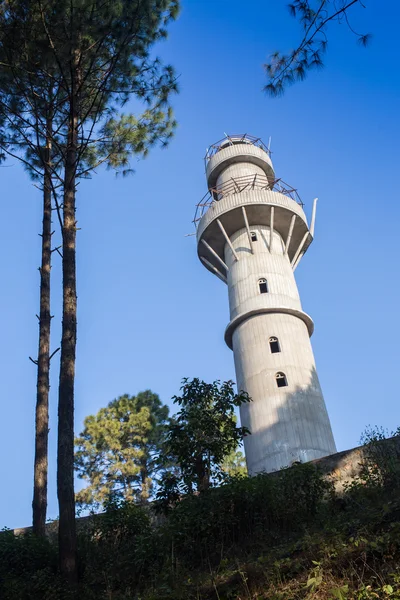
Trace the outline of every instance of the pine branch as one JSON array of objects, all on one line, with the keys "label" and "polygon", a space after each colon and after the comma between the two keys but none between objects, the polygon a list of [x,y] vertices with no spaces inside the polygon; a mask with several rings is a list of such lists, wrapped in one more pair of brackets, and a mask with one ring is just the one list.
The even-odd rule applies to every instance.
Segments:
[{"label": "pine branch", "polygon": [[290,15],[297,19],[304,29],[304,34],[297,48],[287,55],[276,52],[271,56],[271,60],[264,67],[268,77],[268,82],[264,89],[269,95],[275,97],[284,94],[285,87],[305,78],[309,70],[323,67],[322,55],[326,52],[328,40],[325,31],[328,24],[333,21],[340,22],[344,19],[350,31],[357,36],[359,44],[366,46],[371,38],[371,34],[361,34],[355,31],[349,23],[348,14],[349,9],[357,3],[364,7],[361,0],[351,0],[338,7],[333,1],[333,12],[328,12],[328,6],[332,6],[331,0],[319,0],[318,10],[313,10],[308,1],[300,0],[295,0],[289,6]]}]

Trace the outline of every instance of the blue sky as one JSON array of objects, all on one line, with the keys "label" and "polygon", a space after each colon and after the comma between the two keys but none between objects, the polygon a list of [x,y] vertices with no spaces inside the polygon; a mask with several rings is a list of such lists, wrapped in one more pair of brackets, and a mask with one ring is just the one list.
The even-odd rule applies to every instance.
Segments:
[{"label": "blue sky", "polygon": [[[117,179],[111,171],[100,171],[92,180],[79,184],[78,209],[78,341],[76,394],[76,432],[81,430],[83,419],[119,395],[151,388],[166,402],[178,391],[182,377],[196,376],[209,381],[235,378],[232,352],[224,345],[223,334],[228,318],[227,288],[197,261],[194,237],[184,237],[193,231],[194,206],[206,192],[203,159],[206,147],[227,133],[247,132],[271,141],[276,174],[298,189],[309,216],[313,198],[319,196],[315,241],[296,271],[303,306],[316,322],[312,340],[318,370],[339,451],[357,445],[363,428],[370,423],[393,429],[400,425],[399,392],[400,336],[398,247],[400,212],[398,183],[400,82],[397,39],[400,6],[392,0],[383,5],[377,0],[368,0],[366,9],[354,10],[354,28],[374,33],[369,49],[361,49],[344,25],[332,27],[325,69],[290,89],[282,99],[270,99],[261,92],[265,82],[262,65],[273,50],[289,50],[300,35],[282,0],[183,0],[181,17],[170,29],[170,39],[157,49],[161,58],[172,63],[180,75],[180,94],[173,100],[179,127],[168,150],[155,149],[146,160],[134,163],[135,176]],[[2,416],[0,423],[2,494],[0,498],[0,526],[16,527],[30,525],[33,470],[34,418],[36,370],[27,357],[36,355],[40,241],[41,196],[14,160],[0,170],[2,196],[0,250],[3,283],[0,298],[3,340],[0,348]],[[56,433],[58,361],[52,360],[49,496],[49,517],[57,517],[56,484]],[[60,264],[54,255],[53,282],[53,349],[60,344]]]}]

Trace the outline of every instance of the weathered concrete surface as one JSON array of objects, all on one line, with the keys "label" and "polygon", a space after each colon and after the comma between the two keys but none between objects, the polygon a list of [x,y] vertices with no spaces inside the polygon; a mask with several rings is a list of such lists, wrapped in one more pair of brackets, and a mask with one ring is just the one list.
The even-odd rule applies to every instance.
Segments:
[{"label": "weathered concrete surface", "polygon": [[[231,335],[238,389],[245,389],[252,399],[251,403],[242,405],[240,409],[241,423],[252,432],[244,441],[249,474],[253,475],[262,471],[271,472],[290,465],[296,461],[307,462],[333,453],[336,449],[317,373],[309,336],[313,321],[302,310],[299,294],[291,265],[284,251],[285,247],[280,235],[274,230],[271,253],[271,238],[269,228],[260,225],[251,227],[257,235],[253,255],[249,250],[246,229],[240,229],[230,238],[240,259],[235,259],[229,247],[225,246],[225,261],[229,268],[227,275],[231,321],[227,329],[227,334],[232,330]],[[282,372],[287,376],[288,387],[277,388],[276,372]],[[270,337],[276,337],[279,341],[281,352],[271,353],[269,342]],[[268,283],[268,293],[259,293],[259,278],[265,278]],[[261,311],[268,308],[274,312]]]},{"label": "weathered concrete surface", "polygon": [[[339,493],[343,491],[345,484],[350,483],[360,476],[363,467],[371,452],[369,446],[361,446],[312,461],[325,474],[331,479],[335,487],[335,490]],[[375,447],[383,452],[389,453],[395,458],[400,461],[400,436],[399,436],[377,442]]]},{"label": "weathered concrete surface", "polygon": [[[313,331],[313,319],[303,311],[293,271],[296,265],[313,239],[302,206],[291,197],[270,189],[275,179],[272,163],[268,151],[238,137],[223,144],[209,160],[206,170],[207,182],[215,200],[202,217],[197,228],[198,253],[203,263],[212,273],[216,268],[221,279],[227,283],[229,296],[230,320],[225,333],[225,341],[234,352],[237,388],[248,392],[253,402],[240,406],[241,424],[248,427],[252,434],[243,440],[249,475],[278,471],[296,461],[307,462],[336,452],[332,431],[316,369],[310,338]],[[277,353],[271,352],[270,338],[278,338],[280,349]],[[267,293],[260,293],[259,280],[266,280],[268,287]],[[276,385],[280,374],[284,374],[285,386]],[[258,189],[255,182],[261,177],[263,189]],[[241,187],[240,181],[250,182]],[[251,241],[251,232],[257,237]]]}]

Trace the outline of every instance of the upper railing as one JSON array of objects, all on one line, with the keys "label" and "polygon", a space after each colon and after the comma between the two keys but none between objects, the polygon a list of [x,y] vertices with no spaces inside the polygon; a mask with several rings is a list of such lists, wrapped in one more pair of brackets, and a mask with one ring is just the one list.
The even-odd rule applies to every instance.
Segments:
[{"label": "upper railing", "polygon": [[299,205],[304,206],[296,189],[285,183],[280,179],[269,181],[266,176],[258,174],[238,177],[233,177],[222,185],[209,189],[205,195],[196,206],[195,216],[193,221],[197,229],[198,223],[210,206],[227,196],[240,193],[246,191],[257,189],[261,190],[265,189],[282,193],[298,203]]},{"label": "upper railing", "polygon": [[212,145],[206,150],[205,161],[206,166],[211,157],[224,148],[238,144],[247,144],[259,147],[263,150],[271,157],[271,153],[268,147],[262,142],[261,138],[257,138],[248,134],[235,134],[233,135],[227,136]]}]

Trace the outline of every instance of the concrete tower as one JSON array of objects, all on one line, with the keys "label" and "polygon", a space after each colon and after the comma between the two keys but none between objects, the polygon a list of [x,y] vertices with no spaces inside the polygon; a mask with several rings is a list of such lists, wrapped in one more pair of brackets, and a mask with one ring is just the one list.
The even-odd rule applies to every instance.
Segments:
[{"label": "concrete tower", "polygon": [[313,239],[316,200],[314,204],[310,229],[297,192],[275,177],[269,151],[260,140],[248,135],[234,135],[226,138],[210,147],[205,156],[208,193],[198,205],[195,218],[198,254],[204,266],[228,285],[230,320],[225,332],[225,342],[233,350],[238,388],[248,392],[253,401],[241,407],[241,423],[253,433],[245,438],[245,451],[249,474],[274,471],[298,461],[305,462],[337,452],[316,369],[310,339],[313,329],[313,321],[302,309],[294,274],[295,269]]}]

